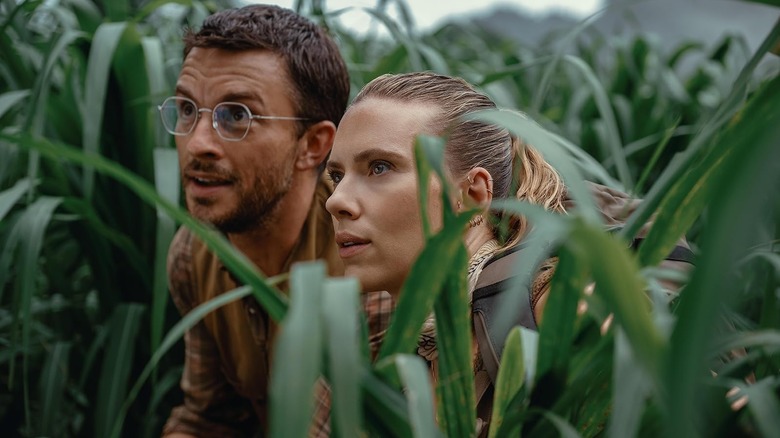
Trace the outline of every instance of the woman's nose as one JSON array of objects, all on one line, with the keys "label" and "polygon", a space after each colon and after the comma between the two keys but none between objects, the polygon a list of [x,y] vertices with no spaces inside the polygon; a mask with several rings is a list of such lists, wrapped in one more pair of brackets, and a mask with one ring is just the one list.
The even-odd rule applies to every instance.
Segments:
[{"label": "woman's nose", "polygon": [[353,193],[349,190],[348,186],[344,184],[344,179],[335,187],[333,192],[326,202],[326,210],[332,215],[334,219],[356,219],[359,215],[358,203]]}]

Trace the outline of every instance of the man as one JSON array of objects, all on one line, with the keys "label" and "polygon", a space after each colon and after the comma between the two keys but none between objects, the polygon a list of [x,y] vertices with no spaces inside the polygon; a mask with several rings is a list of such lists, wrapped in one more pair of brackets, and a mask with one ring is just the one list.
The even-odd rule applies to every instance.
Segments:
[{"label": "man", "polygon": [[[340,275],[343,270],[336,251],[330,218],[323,206],[331,190],[320,180],[321,166],[331,148],[338,122],[345,110],[349,92],[348,72],[334,42],[318,26],[288,10],[266,5],[253,5],[217,13],[207,18],[198,32],[188,31],[184,37],[184,59],[175,94],[159,107],[166,129],[175,136],[187,208],[193,216],[214,225],[268,277],[288,271],[292,261],[326,259],[330,275]],[[168,436],[248,436],[266,430],[269,354],[276,326],[252,297],[211,312],[185,335],[186,357],[181,385],[185,395],[184,405],[174,408],[162,434]],[[187,228],[179,229],[169,250],[168,269],[172,298],[183,315],[200,304],[238,286],[222,264]]]}]

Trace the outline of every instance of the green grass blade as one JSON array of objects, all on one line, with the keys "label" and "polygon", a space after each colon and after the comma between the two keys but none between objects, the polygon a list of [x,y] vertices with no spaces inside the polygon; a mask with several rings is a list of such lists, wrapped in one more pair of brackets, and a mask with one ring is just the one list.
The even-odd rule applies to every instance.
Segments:
[{"label": "green grass blade", "polygon": [[545,98],[548,92],[554,75],[561,59],[565,56],[565,52],[581,33],[585,31],[591,24],[595,22],[598,18],[607,8],[606,7],[599,10],[582,20],[563,37],[557,45],[557,49],[551,60],[545,69],[540,80],[532,101],[531,107],[534,113],[538,113],[541,109]]},{"label": "green grass blade", "polygon": [[560,243],[568,238],[571,226],[571,220],[567,217],[543,210],[541,207],[517,200],[499,200],[493,202],[492,207],[496,210],[526,216],[533,228],[523,241],[522,255],[511,269],[515,274],[510,280],[506,294],[501,298],[501,304],[495,319],[495,331],[501,333],[508,333],[516,315],[515,310],[524,304],[519,301],[527,295],[514,292],[527,290],[540,265],[554,250]]},{"label": "green grass blade", "polygon": [[[88,60],[86,79],[85,101],[86,105],[82,126],[83,138],[83,150],[88,154],[96,154],[100,151],[101,129],[104,116],[108,83],[113,58],[121,37],[127,27],[127,23],[121,22],[119,23],[105,23],[99,26],[93,37]],[[94,170],[89,166],[84,166],[82,178],[82,189],[86,199],[91,199],[94,188]]]},{"label": "green grass blade", "polygon": [[571,156],[565,152],[546,130],[529,118],[517,112],[498,110],[476,112],[469,117],[489,123],[493,123],[504,127],[536,148],[553,167],[558,171],[565,183],[570,194],[577,206],[577,213],[592,223],[600,223],[600,217],[597,211],[590,191],[584,182],[582,175],[573,163]]},{"label": "green grass blade", "polygon": [[446,280],[447,270],[441,266],[452,266],[457,247],[462,244],[459,240],[459,232],[446,228],[432,237],[417,259],[403,285],[398,303],[378,356],[378,360],[400,353],[410,353],[415,350],[419,333],[423,322],[432,309],[434,303]]},{"label": "green grass blade", "polygon": [[404,397],[398,392],[394,390],[371,372],[363,373],[363,380],[361,384],[364,391],[364,398],[366,401],[366,409],[369,420],[366,424],[373,427],[376,422],[386,431],[388,435],[403,438],[411,436],[412,432],[409,416],[409,411],[408,404]]},{"label": "green grass blade", "polygon": [[101,3],[102,3],[108,19],[112,21],[118,21],[123,19],[129,15],[130,9],[130,0],[102,0]]},{"label": "green grass blade", "polygon": [[441,434],[436,425],[434,411],[434,405],[428,368],[419,356],[401,354],[393,357],[398,373],[405,390],[412,433],[410,436],[422,438],[441,436]]},{"label": "green grass blade", "polygon": [[[68,47],[79,38],[83,35],[80,31],[66,30],[54,43],[52,48],[47,54],[46,60],[42,71],[38,72],[38,76],[29,100],[35,103],[31,106],[33,110],[29,111],[24,127],[26,131],[35,137],[41,136],[44,131],[44,121],[46,114],[49,90],[52,86],[51,81],[51,77],[56,63]],[[28,178],[37,180],[39,171],[39,158],[36,152],[31,152],[28,161]],[[33,190],[28,191],[28,201],[32,202],[33,194]]]},{"label": "green grass blade", "polygon": [[741,348],[749,349],[758,347],[769,348],[780,350],[780,330],[760,330],[762,331],[742,332],[738,333],[718,339],[708,352],[706,357],[716,357]]},{"label": "green grass blade", "polygon": [[177,4],[187,6],[191,6],[193,2],[192,0],[154,0],[146,3],[136,15],[133,20],[136,22],[141,22],[163,5],[172,4]]},{"label": "green grass blade", "polygon": [[29,178],[24,178],[17,181],[12,187],[0,192],[0,221],[4,220],[3,219],[24,194],[35,185]]},{"label": "green grass blade", "polygon": [[120,413],[123,402],[126,396],[131,377],[131,371],[135,351],[136,339],[145,307],[139,304],[123,303],[116,307],[110,321],[109,339],[98,384],[98,395],[95,408],[95,436],[109,436],[111,426],[113,421]]},{"label": "green grass blade", "polygon": [[16,105],[21,102],[30,95],[30,90],[17,90],[5,92],[0,96],[0,118],[4,116],[6,112],[7,112]]},{"label": "green grass blade", "polygon": [[620,188],[621,184],[610,175],[604,167],[610,158],[606,159],[603,165],[597,161],[580,147],[575,145],[564,137],[548,132],[549,136],[568,153],[573,157],[578,168],[588,177],[587,179],[615,188]]},{"label": "green grass blade", "polygon": [[[422,323],[430,312],[447,279],[448,271],[453,265],[459,247],[463,246],[461,235],[464,227],[470,216],[466,214],[454,216],[449,204],[446,184],[442,194],[444,225],[440,232],[429,238],[430,226],[426,215],[422,215],[423,234],[427,239],[426,246],[416,260],[402,287],[395,312],[380,350],[377,361],[395,354],[412,353],[415,348]],[[428,182],[433,169],[436,173],[440,181],[444,180],[443,150],[444,142],[441,138],[426,136],[418,136],[415,140],[415,156],[417,164],[418,182],[418,196],[421,210],[428,211]]]},{"label": "green grass blade", "polygon": [[664,338],[651,319],[649,301],[644,293],[645,287],[640,275],[635,259],[628,248],[615,236],[607,234],[604,230],[580,223],[573,231],[571,237],[586,253],[580,253],[581,260],[589,260],[596,285],[596,294],[603,298],[609,310],[614,314],[615,322],[622,327],[639,364],[644,367],[652,378],[657,379],[660,368],[660,359],[665,343]]},{"label": "green grass blade", "polygon": [[[504,366],[499,367],[498,374],[495,384],[495,389],[489,434],[489,438],[497,438],[497,433],[503,424],[507,409],[512,399],[523,387],[526,373],[522,339],[520,326],[511,330],[506,340],[502,356],[502,362]],[[506,432],[512,436],[519,436],[521,428],[517,425]]]},{"label": "green grass blade", "polygon": [[438,418],[447,436],[471,436],[476,430],[476,418],[474,386],[474,376],[472,351],[471,314],[467,292],[467,274],[468,256],[465,246],[461,244],[455,250],[455,256],[451,263],[438,268],[449,271],[443,290],[439,295],[434,304],[439,375],[437,384]]},{"label": "green grass blade", "polygon": [[305,437],[308,433],[313,412],[316,383],[322,372],[322,335],[320,317],[323,283],[326,273],[325,265],[321,262],[299,263],[292,269],[290,279],[290,310],[286,318],[282,321],[279,334],[275,343],[270,382],[270,437]]},{"label": "green grass blade", "polygon": [[[13,235],[17,235],[19,244],[18,274],[14,302],[18,304],[18,312],[14,312],[14,326],[21,324],[21,345],[17,342],[18,330],[13,330],[11,338],[11,345],[12,351],[30,352],[30,342],[33,320],[31,312],[32,300],[37,291],[36,285],[39,269],[39,260],[46,230],[55,210],[61,202],[61,198],[41,197],[26,209],[14,228]],[[32,419],[30,415],[28,383],[28,355],[24,354],[22,365],[23,370],[25,418],[29,430]],[[9,381],[13,381],[15,361],[11,361]]]},{"label": "green grass blade", "polygon": [[381,22],[390,33],[393,38],[405,48],[408,60],[412,71],[418,71],[425,70],[418,49],[418,43],[414,41],[406,34],[402,32],[395,20],[394,20],[384,12],[378,9],[368,8],[363,8],[363,10]]},{"label": "green grass blade", "polygon": [[68,364],[71,344],[67,342],[57,342],[45,360],[39,383],[40,387],[40,399],[43,404],[41,411],[41,416],[37,422],[38,434],[42,436],[55,436],[63,425],[58,421],[61,414],[65,395],[65,389],[70,377]]},{"label": "green grass blade", "polygon": [[615,338],[615,347],[613,381],[613,408],[609,420],[608,433],[610,437],[617,438],[636,436],[639,429],[642,412],[653,383],[648,377],[646,372],[636,361],[631,347],[622,330],[617,330]]},{"label": "green grass blade", "polygon": [[760,91],[743,111],[741,129],[736,138],[740,153],[733,154],[715,182],[709,213],[710,221],[701,236],[701,254],[690,282],[681,296],[677,310],[678,320],[672,335],[666,368],[665,406],[668,410],[667,433],[676,435],[693,433],[693,425],[704,415],[695,401],[700,386],[699,378],[705,365],[705,352],[709,347],[722,306],[728,306],[742,282],[733,269],[756,242],[755,212],[762,211],[773,194],[767,192],[766,187],[780,187],[780,150],[777,146],[779,132],[766,128],[780,123],[780,105],[775,97],[780,94],[780,77],[776,77]]},{"label": "green grass blade", "polygon": [[745,91],[753,76],[755,70],[765,53],[780,42],[780,18],[751,59],[742,69],[734,84],[728,97],[723,101],[714,114],[707,119],[699,134],[695,136],[684,153],[677,160],[670,163],[648,193],[644,201],[631,216],[620,233],[627,237],[633,237],[649,219],[670,189],[698,160],[700,152],[708,146],[714,133],[724,125],[731,116],[738,110],[745,95]]},{"label": "green grass blade", "polygon": [[359,285],[354,277],[342,279],[327,279],[324,286],[322,307],[329,362],[329,372],[332,391],[331,431],[337,431],[333,436],[352,437],[359,436],[362,430],[362,394],[359,386],[361,373],[366,372],[361,362],[358,313],[359,309],[358,297]]},{"label": "green grass blade", "polygon": [[[661,261],[672,249],[678,239],[694,222],[716,194],[716,185],[719,177],[727,168],[735,155],[742,155],[753,149],[765,149],[773,145],[780,144],[780,131],[763,128],[780,122],[780,104],[767,104],[759,108],[751,101],[740,116],[714,144],[710,153],[698,163],[675,184],[671,188],[660,204],[658,213],[653,226],[639,250],[640,262],[644,265],[654,265]],[[755,100],[766,99],[767,93],[776,92],[776,88],[758,91]],[[756,120],[761,120],[768,124],[757,129]],[[758,111],[769,111],[764,113]]]},{"label": "green grass blade", "polygon": [[[168,294],[166,264],[168,248],[176,230],[176,223],[162,209],[157,208],[157,229],[154,262],[154,275],[152,293],[151,322],[151,349],[156,350],[161,340],[165,319],[165,311],[168,300]],[[161,197],[174,205],[178,205],[179,201],[178,156],[174,149],[158,149],[154,150],[155,176],[155,186]]]},{"label": "green grass blade", "polygon": [[539,328],[539,351],[537,365],[537,386],[545,386],[544,399],[538,402],[544,407],[549,407],[565,383],[575,334],[576,309],[578,301],[584,289],[588,279],[584,264],[579,257],[579,253],[574,252],[567,246],[563,246],[559,252],[559,261],[556,269],[556,273],[553,277],[548,299]]},{"label": "green grass blade", "polygon": [[220,295],[195,307],[169,330],[159,347],[155,351],[126,397],[119,412],[115,415],[113,427],[110,435],[104,435],[116,438],[120,436],[121,428],[130,405],[136,398],[142,387],[160,360],[174,344],[182,339],[186,331],[202,320],[207,314],[225,305],[250,295],[253,290],[248,286],[244,286]]},{"label": "green grass blade", "polygon": [[643,171],[634,188],[633,193],[642,193],[645,184],[652,170],[655,166],[662,153],[677,130],[679,123],[679,117],[678,120],[670,127],[666,130],[656,148],[649,162],[645,166]]},{"label": "green grass blade", "polygon": [[578,438],[581,436],[574,427],[568,422],[564,419],[554,413],[546,410],[543,414],[544,417],[554,425],[558,432],[561,438]]},{"label": "green grass blade", "polygon": [[606,91],[590,67],[580,58],[569,55],[565,55],[563,59],[573,66],[581,73],[591,90],[605,128],[607,141],[607,148],[604,152],[604,156],[610,156],[614,162],[617,170],[618,175],[623,187],[629,188],[634,186],[633,181],[624,152],[614,113],[608,95]]},{"label": "green grass blade", "polygon": [[32,108],[35,110],[29,112],[27,120],[25,124],[25,129],[30,131],[34,135],[42,135],[46,115],[47,101],[49,94],[49,90],[52,86],[51,79],[53,72],[57,63],[66,51],[68,47],[78,39],[83,37],[83,33],[69,29],[62,33],[59,37],[53,44],[51,50],[46,53],[46,59],[42,70],[38,72],[38,76],[33,89],[30,95],[30,101],[34,103]]},{"label": "green grass blade", "polygon": [[780,410],[780,400],[778,399],[777,392],[780,385],[780,379],[777,375],[763,379],[752,385],[745,385],[740,388],[740,394],[746,395],[748,399],[748,408],[758,427],[763,436],[768,437],[775,436],[780,430],[780,418],[777,414]]},{"label": "green grass blade", "polygon": [[252,262],[230,244],[221,234],[193,218],[176,205],[159,196],[148,182],[117,164],[98,155],[86,154],[74,148],[51,142],[47,140],[12,136],[0,133],[0,138],[16,144],[22,148],[36,151],[53,160],[67,160],[92,167],[98,172],[103,173],[122,183],[147,203],[159,207],[175,220],[185,225],[207,245],[223,262],[241,282],[252,287],[254,296],[274,320],[279,321],[286,311],[287,305],[286,301],[276,289],[268,284]]}]

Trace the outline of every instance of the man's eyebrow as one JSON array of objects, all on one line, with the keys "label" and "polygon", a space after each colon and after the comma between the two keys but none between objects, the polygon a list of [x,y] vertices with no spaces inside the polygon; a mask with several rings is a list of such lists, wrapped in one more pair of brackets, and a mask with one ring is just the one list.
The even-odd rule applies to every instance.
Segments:
[{"label": "man's eyebrow", "polygon": [[247,91],[243,91],[241,92],[231,92],[223,96],[222,97],[221,101],[255,101],[262,105],[263,101],[262,97],[255,93]]},{"label": "man's eyebrow", "polygon": [[[253,101],[259,103],[261,107],[264,103],[261,96],[249,91],[242,91],[240,92],[231,92],[221,97],[220,102],[241,101]],[[185,87],[181,85],[177,85],[175,89],[176,95],[181,95],[192,99],[192,94]]]},{"label": "man's eyebrow", "polygon": [[177,95],[182,95],[186,97],[191,97],[192,95],[184,86],[176,84],[175,93]]}]

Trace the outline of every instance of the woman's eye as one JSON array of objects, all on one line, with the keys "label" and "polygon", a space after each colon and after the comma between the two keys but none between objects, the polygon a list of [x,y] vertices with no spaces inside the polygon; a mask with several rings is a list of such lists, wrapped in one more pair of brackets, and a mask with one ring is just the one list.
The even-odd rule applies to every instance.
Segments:
[{"label": "woman's eye", "polygon": [[370,169],[372,175],[379,175],[384,173],[389,170],[391,168],[389,164],[385,162],[377,162],[371,164]]},{"label": "woman's eye", "polygon": [[334,171],[328,171],[328,175],[331,180],[334,184],[334,185],[339,183],[342,180],[343,176],[340,172]]}]

